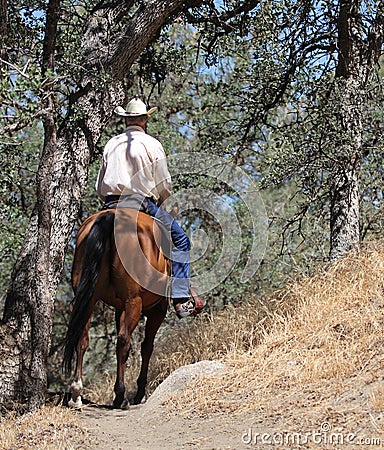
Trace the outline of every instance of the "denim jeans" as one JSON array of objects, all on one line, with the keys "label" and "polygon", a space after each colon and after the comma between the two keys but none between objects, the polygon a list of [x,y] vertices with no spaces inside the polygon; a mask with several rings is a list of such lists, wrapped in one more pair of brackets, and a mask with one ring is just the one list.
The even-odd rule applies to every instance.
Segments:
[{"label": "denim jeans", "polygon": [[171,239],[173,244],[171,260],[172,264],[172,299],[184,298],[184,299],[190,296],[190,249],[191,247],[189,238],[173,217],[166,211],[158,206],[149,198],[147,198],[147,205],[149,214],[161,222],[171,234]]}]

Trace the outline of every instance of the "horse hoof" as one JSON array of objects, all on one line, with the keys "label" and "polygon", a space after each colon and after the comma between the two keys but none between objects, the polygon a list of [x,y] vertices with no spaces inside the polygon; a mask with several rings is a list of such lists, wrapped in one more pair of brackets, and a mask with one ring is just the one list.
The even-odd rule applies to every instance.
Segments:
[{"label": "horse hoof", "polygon": [[75,401],[71,398],[68,402],[68,407],[75,409],[81,409],[83,404],[82,403],[81,396],[78,396]]},{"label": "horse hoof", "polygon": [[136,396],[133,401],[134,405],[138,405],[145,402],[146,399],[145,396]]},{"label": "horse hoof", "polygon": [[119,399],[115,398],[113,402],[113,408],[116,409],[128,409],[129,407],[129,403],[127,399]]},{"label": "horse hoof", "polygon": [[126,398],[122,403],[120,407],[123,410],[128,410],[130,406],[130,404],[128,400]]}]

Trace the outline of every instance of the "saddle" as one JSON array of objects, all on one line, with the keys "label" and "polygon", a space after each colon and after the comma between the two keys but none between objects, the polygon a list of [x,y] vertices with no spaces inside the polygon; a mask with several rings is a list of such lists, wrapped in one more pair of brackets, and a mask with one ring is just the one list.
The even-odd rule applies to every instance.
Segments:
[{"label": "saddle", "polygon": [[107,196],[103,209],[112,209],[117,207],[122,208],[127,208],[143,212],[148,214],[148,210],[146,197],[139,194],[130,194],[128,195],[111,195]]}]

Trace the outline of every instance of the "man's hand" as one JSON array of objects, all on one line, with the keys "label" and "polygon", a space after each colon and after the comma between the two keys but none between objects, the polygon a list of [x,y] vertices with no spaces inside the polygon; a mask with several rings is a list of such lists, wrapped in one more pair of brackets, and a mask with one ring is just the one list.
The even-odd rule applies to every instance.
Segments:
[{"label": "man's hand", "polygon": [[170,214],[172,217],[176,217],[178,215],[179,211],[179,207],[177,203],[173,205]]}]

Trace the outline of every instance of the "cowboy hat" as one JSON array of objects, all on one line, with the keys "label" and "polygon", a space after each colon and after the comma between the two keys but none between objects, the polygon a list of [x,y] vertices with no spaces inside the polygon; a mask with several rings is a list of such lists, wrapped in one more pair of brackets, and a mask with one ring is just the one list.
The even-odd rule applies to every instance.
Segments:
[{"label": "cowboy hat", "polygon": [[129,102],[126,110],[120,106],[116,107],[114,111],[117,114],[121,116],[127,117],[131,117],[143,115],[149,115],[156,111],[157,107],[152,108],[147,111],[146,104],[136,97]]}]

